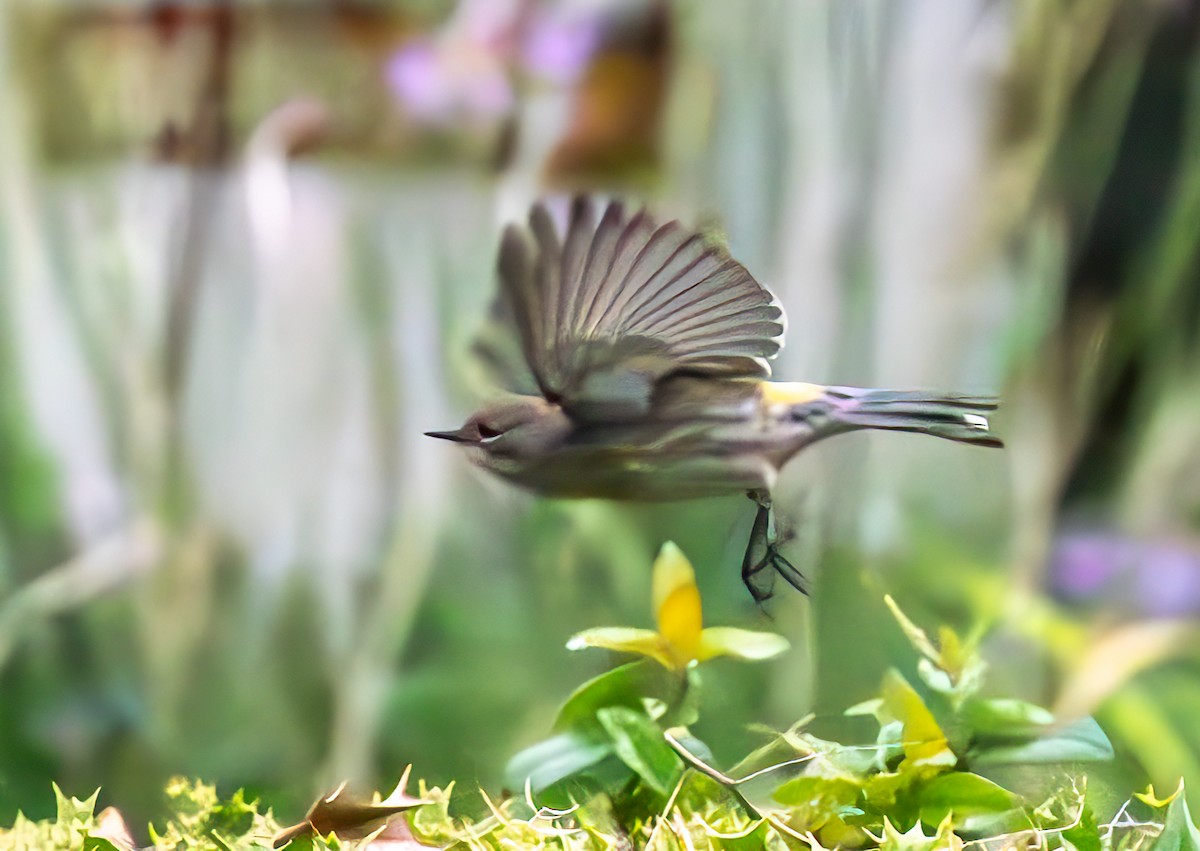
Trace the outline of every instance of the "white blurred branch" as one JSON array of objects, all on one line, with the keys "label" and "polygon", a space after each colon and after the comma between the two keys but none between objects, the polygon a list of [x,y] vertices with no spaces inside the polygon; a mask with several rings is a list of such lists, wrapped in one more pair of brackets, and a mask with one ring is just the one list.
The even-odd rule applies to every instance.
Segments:
[{"label": "white blurred branch", "polygon": [[0,603],[0,670],[15,649],[22,634],[33,625],[61,613],[76,609],[118,589],[149,572],[158,560],[162,551],[162,540],[157,524],[148,519],[142,519],[102,539],[70,560],[46,572],[19,588]]}]

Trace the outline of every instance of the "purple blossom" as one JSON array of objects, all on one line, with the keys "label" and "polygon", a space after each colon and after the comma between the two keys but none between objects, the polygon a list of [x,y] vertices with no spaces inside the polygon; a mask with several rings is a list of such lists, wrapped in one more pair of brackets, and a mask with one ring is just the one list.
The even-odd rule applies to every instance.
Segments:
[{"label": "purple blossom", "polygon": [[504,65],[480,45],[469,43],[448,43],[443,40],[420,39],[403,46],[391,56],[385,70],[385,79],[394,96],[416,121],[439,126],[449,126],[461,121],[486,123],[505,116],[514,106],[514,94]]},{"label": "purple blossom", "polygon": [[1165,539],[1143,539],[1108,531],[1078,531],[1064,534],[1058,540],[1051,557],[1050,572],[1053,591],[1062,598],[1071,602],[1102,605],[1136,615],[1150,617],[1183,617],[1200,615],[1200,547],[1190,542]]},{"label": "purple blossom", "polygon": [[552,85],[569,86],[578,80],[601,45],[607,14],[602,7],[580,8],[562,4],[533,5],[523,0],[462,0],[452,17],[438,32],[409,41],[388,58],[383,72],[386,85],[409,117],[420,123],[444,128],[460,124],[491,124],[509,114],[515,107],[514,73],[518,68]]},{"label": "purple blossom", "polygon": [[522,57],[527,70],[532,74],[561,85],[573,84],[589,65],[601,42],[603,22],[594,11],[566,10],[559,6],[533,16],[526,30],[522,46]]}]

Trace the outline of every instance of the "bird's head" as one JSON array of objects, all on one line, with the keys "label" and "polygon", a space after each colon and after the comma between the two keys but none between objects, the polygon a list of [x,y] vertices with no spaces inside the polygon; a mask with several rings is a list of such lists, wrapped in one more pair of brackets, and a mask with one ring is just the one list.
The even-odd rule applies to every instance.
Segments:
[{"label": "bird's head", "polygon": [[534,458],[557,447],[570,429],[569,421],[560,407],[539,397],[529,396],[515,396],[491,402],[472,414],[458,430],[425,432],[427,436],[451,441],[466,446],[472,459],[486,467],[491,467],[508,459],[520,461]]}]

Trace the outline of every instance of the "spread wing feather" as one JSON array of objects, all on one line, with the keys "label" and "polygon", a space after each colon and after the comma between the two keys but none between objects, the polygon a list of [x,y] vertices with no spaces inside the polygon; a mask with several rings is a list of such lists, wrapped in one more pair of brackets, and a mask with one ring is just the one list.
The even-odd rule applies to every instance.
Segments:
[{"label": "spread wing feather", "polygon": [[500,306],[493,314],[508,318],[510,329],[520,340],[523,357],[541,392],[583,419],[611,419],[634,415],[648,407],[655,382],[678,373],[718,376],[769,376],[768,360],[778,352],[784,327],[782,310],[771,294],[722,249],[675,221],[659,224],[644,209],[629,213],[619,201],[606,204],[601,211],[590,198],[575,198],[561,235],[546,204],[533,206],[526,226],[510,225],[504,233],[499,256]]}]

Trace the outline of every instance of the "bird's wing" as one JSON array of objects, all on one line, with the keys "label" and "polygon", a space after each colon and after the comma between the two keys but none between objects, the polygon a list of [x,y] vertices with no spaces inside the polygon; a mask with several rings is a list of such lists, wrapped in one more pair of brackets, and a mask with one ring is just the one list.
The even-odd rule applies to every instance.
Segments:
[{"label": "bird's wing", "polygon": [[476,336],[472,348],[477,361],[483,368],[488,379],[512,393],[522,395],[539,395],[542,391],[526,359],[520,332],[510,299],[502,295],[493,301],[488,317]]},{"label": "bird's wing", "polygon": [[[565,232],[561,234],[545,204],[533,206],[527,225],[509,225],[504,234],[499,257],[500,297],[493,317],[515,329],[525,361],[542,394],[581,418],[603,420],[623,418],[647,410],[655,382],[669,375],[769,376],[768,360],[779,351],[784,327],[782,309],[771,294],[721,248],[675,221],[660,225],[644,210],[629,213],[619,201],[600,206],[588,198],[576,198],[571,205]],[[499,360],[501,345],[484,346],[484,354]]]}]

